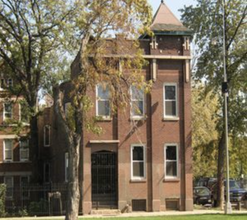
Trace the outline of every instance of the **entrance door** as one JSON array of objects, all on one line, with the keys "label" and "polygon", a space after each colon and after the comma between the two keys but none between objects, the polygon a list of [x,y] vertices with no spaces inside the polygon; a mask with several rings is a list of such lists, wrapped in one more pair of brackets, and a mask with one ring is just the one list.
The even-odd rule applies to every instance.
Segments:
[{"label": "entrance door", "polygon": [[91,155],[91,161],[92,189],[92,202],[93,208],[117,208],[117,172],[117,157],[116,153],[107,151],[98,151],[100,152],[96,152]]}]

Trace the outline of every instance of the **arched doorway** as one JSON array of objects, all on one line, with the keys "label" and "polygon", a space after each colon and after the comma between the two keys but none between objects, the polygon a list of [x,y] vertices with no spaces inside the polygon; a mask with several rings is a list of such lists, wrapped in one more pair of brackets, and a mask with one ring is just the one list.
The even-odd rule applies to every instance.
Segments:
[{"label": "arched doorway", "polygon": [[117,155],[115,152],[105,151],[99,151],[91,154],[91,165],[92,187],[92,204],[93,208],[117,208],[117,188],[118,184],[117,165]]}]

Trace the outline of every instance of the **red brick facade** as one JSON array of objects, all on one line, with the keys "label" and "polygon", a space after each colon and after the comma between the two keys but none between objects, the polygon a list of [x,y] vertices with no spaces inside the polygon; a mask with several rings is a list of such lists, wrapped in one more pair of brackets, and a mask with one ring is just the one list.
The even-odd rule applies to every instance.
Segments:
[{"label": "red brick facade", "polygon": [[[145,37],[139,41],[145,57],[149,64],[142,71],[147,80],[153,80],[153,87],[150,94],[145,94],[144,102],[145,116],[140,120],[131,120],[130,107],[124,110],[119,110],[115,116],[97,122],[104,131],[100,136],[84,131],[82,147],[83,157],[81,161],[83,181],[82,190],[82,213],[87,214],[95,208],[117,208],[122,211],[131,210],[162,211],[171,209],[188,210],[193,210],[192,175],[191,121],[191,95],[189,67],[190,55],[189,41],[190,33],[185,31],[166,31],[154,30],[156,34],[154,38]],[[53,135],[54,141],[51,157],[57,159],[52,161],[52,181],[65,182],[65,154],[67,150],[62,136],[59,136],[59,128],[53,128],[57,131]],[[104,157],[100,160],[98,168],[95,163],[103,154],[116,155],[115,174],[109,174],[111,179],[116,177],[114,184],[115,197],[110,199],[111,184],[108,189],[95,193],[95,184],[102,182],[97,187],[109,187],[103,184],[107,174],[97,173],[95,167],[104,171],[108,165],[103,165]],[[165,86],[171,85],[176,91],[176,117],[168,117],[164,116]],[[80,60],[78,55],[71,67],[71,78],[79,74]],[[174,162],[176,166],[176,175],[172,178],[166,174],[168,165]],[[95,104],[91,114],[95,115],[97,110],[96,97],[96,89],[88,93]],[[135,146],[143,152],[142,162],[134,161]],[[169,161],[168,148],[175,150],[177,155],[176,162]],[[143,174],[142,178],[134,178],[133,173],[138,171]],[[66,83],[61,86],[66,90],[70,83]],[[135,163],[139,163],[137,170],[134,170]],[[163,4],[159,10],[164,10]]]},{"label": "red brick facade", "polygon": [[[151,27],[155,34],[153,38],[146,36],[140,37],[140,45],[144,53],[144,57],[148,62],[148,66],[143,69],[142,73],[147,80],[153,80],[153,87],[150,94],[145,94],[143,99],[144,115],[140,120],[133,120],[130,113],[131,109],[119,110],[117,114],[105,120],[98,121],[98,125],[102,126],[103,132],[100,136],[84,131],[81,149],[83,153],[80,165],[82,169],[82,198],[80,210],[85,214],[89,214],[94,208],[119,208],[122,212],[131,210],[160,211],[175,209],[188,211],[193,209],[192,176],[191,120],[191,95],[189,67],[190,57],[189,38],[191,33],[171,15],[169,22],[174,20],[174,24],[167,23],[160,15],[167,11],[167,7],[162,3],[155,16],[160,23],[154,23]],[[62,133],[56,122],[52,106],[44,110],[38,121],[39,133],[39,159],[42,163],[38,171],[42,177],[43,183],[48,184],[54,183],[66,185],[67,179],[66,163],[68,150]],[[14,188],[19,181],[18,176],[31,175],[31,162],[19,162],[18,141],[12,134],[6,133],[8,128],[0,132],[0,181],[4,181],[4,175],[14,176]],[[8,163],[3,161],[3,141],[9,135],[16,140],[13,149],[13,161]],[[79,74],[80,63],[79,55],[71,65],[71,78]],[[61,88],[65,91],[65,96],[69,96],[70,82],[61,84]],[[96,88],[87,93],[96,104]],[[168,100],[165,94],[171,91],[175,98]],[[13,108],[15,117],[19,115],[18,104]],[[95,115],[97,110],[97,103],[90,114]],[[172,111],[172,118],[164,111]],[[65,97],[65,103],[69,102],[69,98]],[[2,122],[2,114],[0,114],[0,125]],[[0,113],[3,107],[0,103]],[[117,41],[113,39],[111,43]]]},{"label": "red brick facade", "polygon": [[[21,201],[29,199],[27,197],[23,198],[22,189],[23,184],[27,184],[30,180],[32,173],[32,167],[29,155],[29,151],[28,142],[24,141],[27,136],[29,127],[26,123],[21,129],[18,129],[17,123],[21,120],[21,105],[19,101],[23,98],[9,97],[8,93],[5,89],[1,89],[0,94],[0,183],[5,183],[7,187],[6,200],[6,208],[14,206],[18,207],[21,205]],[[4,106],[9,105],[10,107]]]}]

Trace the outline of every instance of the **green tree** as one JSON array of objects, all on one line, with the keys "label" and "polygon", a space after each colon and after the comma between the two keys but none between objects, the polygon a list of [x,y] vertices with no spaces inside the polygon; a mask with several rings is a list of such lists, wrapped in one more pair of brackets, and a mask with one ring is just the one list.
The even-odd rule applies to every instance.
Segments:
[{"label": "green tree", "polygon": [[192,136],[193,158],[193,174],[194,178],[205,177],[214,177],[217,172],[217,151],[218,137],[217,124],[220,119],[219,114],[219,109],[218,96],[214,95],[213,91],[207,92],[205,86],[205,85],[197,83],[197,85],[193,86],[192,93]]},{"label": "green tree", "polygon": [[10,91],[12,95],[23,96],[27,103],[28,110],[30,115],[30,146],[33,153],[33,162],[37,162],[38,147],[37,116],[37,109],[38,91],[49,86],[43,87],[42,83],[52,75],[51,68],[59,62],[57,57],[60,53],[70,41],[70,39],[76,39],[76,29],[72,31],[72,28],[75,23],[75,18],[77,10],[76,1],[56,0],[24,0],[20,1],[12,0],[0,0],[0,61],[2,64],[2,71],[5,77],[9,77],[13,79],[15,85]]},{"label": "green tree", "polygon": [[[94,90],[96,84],[103,82],[109,88],[111,96],[111,112],[114,116],[118,108],[125,107],[128,102],[128,90],[130,85],[134,85],[138,87],[144,87],[146,91],[150,89],[150,83],[146,83],[146,78],[140,73],[145,62],[138,47],[138,43],[137,39],[140,34],[148,31],[148,27],[151,21],[151,14],[150,7],[146,0],[109,0],[91,1],[82,1],[80,10],[83,13],[77,19],[78,26],[82,31],[82,38],[77,59],[80,69],[78,74],[73,75],[71,85],[71,102],[70,117],[66,117],[63,107],[63,101],[64,93],[58,85],[54,90],[55,112],[58,119],[57,122],[63,131],[63,136],[66,137],[66,145],[69,146],[68,150],[69,154],[68,197],[67,204],[66,219],[77,219],[79,206],[80,194],[80,185],[82,181],[80,174],[81,173],[79,164],[82,163],[82,159],[83,149],[79,147],[83,145],[83,134],[86,129],[96,133],[100,133],[101,129],[97,124],[97,118],[90,116],[90,111],[93,105],[88,92]],[[117,36],[117,40],[108,40],[113,36]]]},{"label": "green tree", "polygon": [[[226,66],[228,81],[229,98],[228,99],[229,132],[236,135],[241,131],[246,130],[246,120],[247,114],[246,107],[246,103],[240,98],[239,93],[242,92],[246,93],[247,83],[246,65],[247,49],[246,28],[246,14],[247,8],[245,0],[217,0],[213,1],[209,0],[198,0],[196,7],[190,6],[181,10],[183,14],[182,17],[183,22],[191,29],[195,32],[194,40],[196,44],[196,48],[197,52],[200,56],[197,61],[197,67],[194,75],[194,79],[205,79],[209,90],[215,91],[216,95],[221,89],[221,84],[223,80],[223,21],[225,21],[225,36],[226,44],[225,48],[226,52]],[[224,137],[223,120],[220,120],[217,126],[219,134],[218,145],[218,191],[218,206],[223,206],[223,186],[225,155],[225,144]],[[223,98],[219,98],[219,103],[221,106],[221,110],[223,107]],[[222,15],[223,3],[225,3],[225,16]]]}]

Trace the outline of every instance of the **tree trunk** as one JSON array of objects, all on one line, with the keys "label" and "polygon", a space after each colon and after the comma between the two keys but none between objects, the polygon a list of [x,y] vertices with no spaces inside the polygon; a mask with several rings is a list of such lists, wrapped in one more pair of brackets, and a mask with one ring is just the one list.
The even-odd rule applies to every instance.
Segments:
[{"label": "tree trunk", "polygon": [[32,155],[32,159],[31,157],[32,163],[32,181],[36,183],[39,182],[37,183],[41,182],[41,175],[39,171],[38,173],[40,166],[39,156],[38,139],[38,117],[39,116],[35,115],[30,118],[30,143],[29,141],[30,149],[30,155]]},{"label": "tree trunk", "polygon": [[218,165],[217,182],[217,202],[216,206],[221,208],[222,209],[223,209],[224,195],[224,173],[225,155],[225,134],[224,131],[221,135],[221,137],[218,146]]},{"label": "tree trunk", "polygon": [[73,135],[73,141],[71,145],[68,149],[69,149],[69,173],[68,194],[67,200],[66,215],[66,220],[78,220],[79,202],[80,198],[79,181],[79,174],[78,169],[79,171],[80,151],[79,153],[80,147],[80,143],[81,137],[78,135]]},{"label": "tree trunk", "polygon": [[[80,199],[79,172],[80,154],[81,138],[81,134],[83,132],[79,129],[75,131],[69,128],[65,114],[63,110],[63,103],[62,99],[63,95],[58,86],[54,88],[54,108],[55,114],[57,118],[57,122],[62,131],[62,135],[66,138],[66,143],[69,155],[68,174],[68,189],[66,209],[66,215],[65,220],[78,220],[79,203]],[[76,122],[78,123],[81,121],[79,120]],[[81,128],[83,126],[78,126]]]}]

